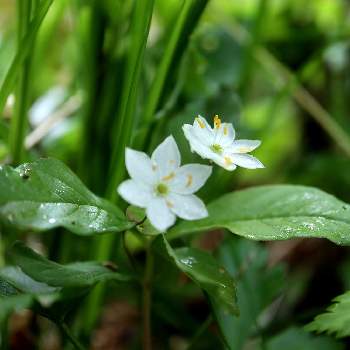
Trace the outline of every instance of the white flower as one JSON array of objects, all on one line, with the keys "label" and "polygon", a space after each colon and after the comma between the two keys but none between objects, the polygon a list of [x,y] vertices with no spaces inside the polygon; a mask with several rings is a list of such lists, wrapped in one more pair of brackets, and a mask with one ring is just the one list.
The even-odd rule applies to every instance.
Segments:
[{"label": "white flower", "polygon": [[146,208],[146,215],[154,227],[162,233],[175,223],[176,216],[188,220],[194,220],[203,218],[209,216],[204,204],[198,197],[192,194],[202,187],[210,175],[212,170],[211,166],[195,164],[188,164],[180,167],[181,158],[177,145],[173,137],[169,136],[157,147],[150,158],[145,153],[126,148],[126,167],[131,179],[124,181],[118,188],[118,192],[125,200],[131,204],[142,208]]},{"label": "white flower", "polygon": [[182,126],[185,136],[189,142],[191,147],[191,151],[195,152],[205,159],[210,159],[220,166],[227,170],[232,171],[236,169],[236,165],[250,169],[264,168],[264,165],[256,158],[246,153],[251,152],[261,144],[261,141],[257,140],[235,140],[235,131],[231,123],[222,123],[217,114],[214,118],[214,128],[210,127],[205,118],[199,116],[195,118],[193,125],[186,124]]}]

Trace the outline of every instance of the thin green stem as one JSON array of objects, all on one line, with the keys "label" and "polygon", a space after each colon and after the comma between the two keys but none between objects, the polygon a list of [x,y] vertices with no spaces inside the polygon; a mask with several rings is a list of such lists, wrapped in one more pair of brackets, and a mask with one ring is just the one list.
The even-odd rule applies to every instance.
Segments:
[{"label": "thin green stem", "polygon": [[152,241],[148,241],[146,244],[146,264],[143,282],[143,350],[152,350],[152,342],[151,321],[151,309],[152,279],[153,275],[154,259],[151,248]]},{"label": "thin green stem", "polygon": [[[44,0],[40,2],[40,7],[34,17],[30,24],[29,29],[27,33],[21,42],[21,49],[17,52],[15,57],[11,64],[10,68],[7,72],[0,90],[0,114],[2,113],[9,95],[12,91],[15,85],[16,80],[19,72],[23,63],[27,57],[32,47],[37,33],[53,1],[54,0]],[[21,1],[24,3],[25,1]]]},{"label": "thin green stem", "polygon": [[[10,146],[12,162],[16,164],[20,163],[23,159],[24,145],[25,132],[27,124],[27,115],[29,99],[29,87],[30,89],[29,79],[31,63],[31,52],[33,51],[33,47],[31,47],[30,51],[21,68],[18,76],[18,80],[15,94],[16,96],[14,113],[10,130]],[[20,51],[21,49],[22,40],[29,28],[31,10],[32,0],[27,1],[17,0],[17,12],[18,16],[17,23],[17,50]]]},{"label": "thin green stem", "polygon": [[63,322],[59,324],[59,328],[60,328],[62,332],[71,343],[77,350],[85,350],[85,348],[76,338],[72,333],[71,331],[65,322]]},{"label": "thin green stem", "polygon": [[[144,54],[146,46],[153,10],[154,0],[136,1],[131,27],[132,28],[131,39],[131,44],[128,56],[128,65],[126,71],[125,81],[123,88],[120,107],[114,124],[113,131],[114,138],[112,156],[110,164],[109,181],[106,194],[109,199],[116,200],[116,189],[118,184],[122,181],[125,176],[124,159],[125,147],[131,143],[131,139],[134,122],[136,118],[135,113]],[[85,324],[85,331],[89,332],[95,323],[98,315],[105,288],[103,284],[99,284],[90,296],[88,302],[88,306]],[[113,247],[114,235],[105,235],[98,240],[95,256],[95,260],[102,261],[109,259]]]},{"label": "thin green stem", "polygon": [[9,349],[8,338],[8,317],[6,317],[2,322],[0,325],[1,329],[0,330],[0,349],[3,350],[7,350]]},{"label": "thin green stem", "polygon": [[188,350],[192,349],[197,342],[205,332],[211,324],[213,322],[213,318],[211,314],[207,317],[207,318],[201,325],[195,333],[191,339],[187,348],[187,350]]}]

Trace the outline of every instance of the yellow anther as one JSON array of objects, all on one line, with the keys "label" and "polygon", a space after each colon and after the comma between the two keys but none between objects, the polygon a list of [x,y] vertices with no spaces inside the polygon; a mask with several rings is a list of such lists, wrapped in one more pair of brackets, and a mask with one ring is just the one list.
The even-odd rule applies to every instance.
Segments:
[{"label": "yellow anther", "polygon": [[193,176],[190,174],[187,175],[187,179],[186,186],[187,188],[191,186],[193,181]]},{"label": "yellow anther", "polygon": [[153,164],[152,166],[152,170],[155,171],[157,170],[157,166]]},{"label": "yellow anther", "polygon": [[168,208],[172,208],[173,207],[173,203],[167,200],[166,203],[166,204]]},{"label": "yellow anther", "polygon": [[238,149],[239,153],[246,153],[250,151],[250,149],[246,147],[241,147]]},{"label": "yellow anther", "polygon": [[223,130],[225,137],[228,133],[228,129],[226,125],[224,128],[224,132]]},{"label": "yellow anther", "polygon": [[164,181],[168,181],[172,179],[172,177],[173,179],[175,175],[174,172],[172,172],[168,175],[163,177],[162,180]]},{"label": "yellow anther", "polygon": [[225,163],[227,165],[231,165],[233,163],[231,158],[229,157],[224,157]]},{"label": "yellow anther", "polygon": [[215,115],[214,118],[214,126],[217,130],[218,129],[221,127],[221,120],[218,115]]},{"label": "yellow anther", "polygon": [[203,121],[198,117],[195,118],[195,119],[199,125],[201,129],[205,128],[205,125]]}]

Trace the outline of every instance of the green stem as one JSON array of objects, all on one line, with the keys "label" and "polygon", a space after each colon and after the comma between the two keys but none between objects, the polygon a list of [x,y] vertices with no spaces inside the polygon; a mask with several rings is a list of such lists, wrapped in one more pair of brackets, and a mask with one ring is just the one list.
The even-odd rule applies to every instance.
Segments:
[{"label": "green stem", "polygon": [[152,346],[151,323],[151,299],[152,285],[152,281],[154,262],[154,258],[152,253],[151,248],[152,241],[148,241],[146,247],[146,264],[143,282],[143,350],[151,350]]},{"label": "green stem", "polygon": [[[135,1],[135,8],[131,25],[132,31],[132,37],[131,44],[128,56],[128,63],[125,81],[123,88],[120,107],[113,128],[114,141],[110,169],[109,181],[106,194],[109,199],[116,200],[116,190],[117,186],[123,179],[125,175],[124,159],[125,147],[130,144],[135,118],[135,111],[141,75],[141,70],[143,66],[143,59],[147,41],[153,10],[154,0]],[[95,323],[98,315],[105,288],[103,284],[99,284],[91,294],[88,301],[88,307],[85,322],[85,331],[89,332]],[[114,235],[105,235],[99,238],[96,249],[95,260],[102,261],[109,259],[113,245],[114,239]]]},{"label": "green stem", "polygon": [[63,322],[58,325],[62,332],[71,343],[77,350],[85,350],[85,347],[78,341],[69,328],[66,323]]},{"label": "green stem", "polygon": [[8,338],[8,317],[6,317],[0,325],[1,329],[0,330],[0,349],[3,350],[7,350],[9,349]]},{"label": "green stem", "polygon": [[[20,163],[23,159],[24,145],[25,132],[27,124],[27,115],[29,99],[29,79],[31,63],[31,53],[33,50],[33,46],[32,46],[27,57],[24,61],[23,65],[20,70],[18,77],[18,81],[15,96],[16,94],[15,108],[10,130],[10,146],[12,162],[16,164]],[[25,1],[17,0],[17,12],[18,16],[17,25],[17,50],[20,51],[21,49],[22,40],[28,30],[30,21],[30,17],[32,1],[30,0]]]},{"label": "green stem", "polygon": [[192,349],[196,343],[201,337],[205,332],[209,326],[210,326],[213,321],[213,318],[211,314],[207,317],[207,318],[198,329],[195,333],[191,339],[187,349],[188,350]]},{"label": "green stem", "polygon": [[8,70],[1,86],[0,93],[0,114],[2,113],[9,95],[12,91],[15,85],[16,80],[18,76],[18,71],[28,55],[30,51],[38,31],[53,1],[54,0],[42,0],[39,8],[35,16],[31,22],[28,32],[22,40],[21,46],[21,50],[17,51],[16,55],[11,64]]}]

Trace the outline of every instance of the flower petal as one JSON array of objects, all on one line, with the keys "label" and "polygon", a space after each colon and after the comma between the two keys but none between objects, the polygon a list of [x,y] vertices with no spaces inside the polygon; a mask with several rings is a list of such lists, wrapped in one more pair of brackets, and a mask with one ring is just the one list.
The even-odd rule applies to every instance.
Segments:
[{"label": "flower petal", "polygon": [[119,194],[123,199],[129,203],[140,207],[145,208],[149,202],[152,198],[151,189],[144,185],[134,180],[130,179],[125,181],[120,184],[117,190]]},{"label": "flower petal", "polygon": [[186,164],[175,171],[175,176],[169,184],[170,190],[177,193],[182,194],[191,194],[199,190],[204,184],[210,176],[212,171],[212,167],[210,166],[198,164]]},{"label": "flower petal", "polygon": [[233,163],[239,166],[250,169],[263,168],[264,168],[264,165],[256,158],[248,154],[232,154],[231,156]]},{"label": "flower petal", "polygon": [[155,166],[160,178],[168,176],[176,169],[180,166],[181,158],[179,150],[175,140],[173,136],[169,136],[155,149],[151,157],[152,165]]},{"label": "flower petal", "polygon": [[212,143],[214,139],[214,132],[213,130],[208,123],[206,119],[199,115],[194,119],[193,126],[192,126],[194,134],[201,141],[205,144],[208,145],[212,144]]},{"label": "flower petal", "polygon": [[161,232],[164,232],[171,226],[175,223],[176,217],[171,211],[167,205],[165,198],[153,197],[149,202],[147,206],[146,212],[147,216],[151,223],[155,228]]},{"label": "flower petal", "polygon": [[195,220],[207,217],[208,216],[208,212],[204,204],[201,199],[194,195],[183,195],[174,193],[170,193],[168,197],[168,201],[170,205],[171,211],[181,218],[187,220]]},{"label": "flower petal", "polygon": [[237,140],[233,142],[233,143],[230,147],[229,151],[233,153],[247,153],[252,151],[261,145],[261,141],[259,140]]},{"label": "flower petal", "polygon": [[152,168],[152,164],[150,158],[145,153],[128,148],[126,148],[125,155],[126,168],[131,178],[136,180],[145,184],[153,184],[156,179],[156,175]]},{"label": "flower petal", "polygon": [[214,143],[223,146],[221,147],[226,147],[230,146],[233,142],[235,137],[235,131],[233,126],[232,123],[222,123],[221,122],[220,127],[214,129],[215,135],[215,139]]},{"label": "flower petal", "polygon": [[191,151],[196,153],[203,158],[207,159],[211,159],[214,153],[210,150],[209,145],[208,145],[198,138],[194,132],[193,128],[191,125],[185,124],[183,127],[183,129],[185,136],[189,142],[190,143]]}]

